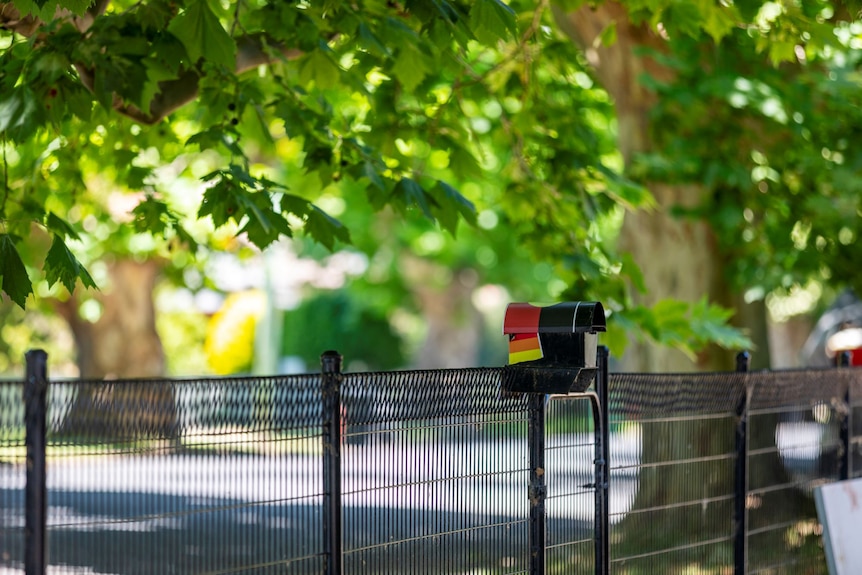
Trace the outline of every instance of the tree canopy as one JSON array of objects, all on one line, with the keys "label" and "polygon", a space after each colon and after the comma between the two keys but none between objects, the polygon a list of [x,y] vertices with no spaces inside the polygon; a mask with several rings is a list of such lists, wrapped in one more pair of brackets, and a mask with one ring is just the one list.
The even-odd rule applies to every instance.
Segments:
[{"label": "tree canopy", "polygon": [[[495,197],[539,216],[531,242],[542,243],[571,239],[586,226],[573,224],[569,233],[560,233],[558,223],[588,220],[586,209],[605,210],[618,198],[636,206],[648,200],[647,192],[623,180],[604,157],[614,153],[607,140],[602,151],[585,107],[608,107],[589,92],[566,93],[573,74],[580,72],[576,50],[561,38],[538,39],[542,14],[522,33],[511,8],[495,0],[472,4],[308,3],[219,4],[197,1],[184,5],[168,2],[3,4],[6,46],[3,55],[0,131],[4,135],[3,291],[21,306],[32,289],[22,263],[35,264],[38,259],[15,256],[34,222],[53,236],[42,271],[49,282],[60,281],[70,290],[78,277],[89,287],[95,283],[65,244],[79,237],[94,172],[115,188],[144,192],[132,212],[134,229],[174,238],[194,248],[193,240],[161,194],[155,170],[193,152],[217,152],[216,168],[199,177],[208,184],[197,213],[218,227],[231,224],[261,249],[300,228],[327,247],[349,240],[349,231],[306,198],[288,189],[295,175],[279,171],[277,162],[301,173],[308,186],[341,194],[354,203],[357,195],[378,209],[416,210],[453,233],[460,219],[475,220],[475,208],[453,183],[483,180],[483,170],[507,171],[510,190]],[[566,108],[581,109],[566,125],[544,128]],[[532,97],[537,88],[552,90],[542,107]],[[560,129],[572,129],[584,137],[559,139]],[[552,59],[539,70],[532,61],[538,57]],[[496,145],[509,148],[508,158],[499,156]],[[535,71],[557,78],[531,79]]]},{"label": "tree canopy", "polygon": [[[50,284],[97,286],[83,253],[105,249],[133,252],[143,244],[168,259],[197,251],[210,237],[189,227],[182,215],[189,208],[210,225],[262,248],[300,232],[328,248],[369,241],[366,231],[350,225],[350,214],[370,207],[390,218],[428,218],[453,235],[483,212],[491,213],[533,259],[551,262],[578,299],[602,299],[624,326],[638,325],[657,339],[691,349],[708,340],[734,346],[746,341],[724,325],[731,313],[707,302],[663,302],[658,310],[635,305],[631,293],[646,289],[636,263],[607,240],[624,210],[652,209],[651,182],[696,182],[709,188],[708,200],[677,210],[677,216],[709,220],[724,248],[736,286],[767,292],[826,276],[859,282],[844,263],[859,227],[852,130],[842,123],[857,116],[859,23],[851,6],[828,3],[638,1],[622,4],[627,18],[651,33],[638,41],[642,55],[657,63],[638,83],[659,97],[650,112],[656,146],[648,153],[629,158],[626,141],[616,142],[615,100],[601,87],[590,53],[618,42],[618,22],[602,23],[594,45],[583,50],[573,42],[564,15],[592,9],[581,2],[455,1],[280,2],[19,0],[0,4],[0,130],[3,154],[0,205],[0,277],[2,292],[23,308],[38,278]],[[345,205],[337,219],[326,206]]]}]

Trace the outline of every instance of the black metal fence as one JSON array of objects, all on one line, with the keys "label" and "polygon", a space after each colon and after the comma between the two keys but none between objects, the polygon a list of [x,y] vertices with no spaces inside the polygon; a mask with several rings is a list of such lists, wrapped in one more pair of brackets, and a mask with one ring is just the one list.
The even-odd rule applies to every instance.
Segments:
[{"label": "black metal fence", "polygon": [[652,573],[769,574],[827,574],[820,528],[813,500],[813,488],[824,483],[862,476],[862,370],[846,368],[745,373],[744,368],[736,373],[682,374],[610,374],[611,573],[621,574]]},{"label": "black metal fence", "polygon": [[[323,375],[224,379],[48,383],[37,371],[24,382],[0,382],[0,575],[19,574],[44,557],[48,573],[172,574],[377,573],[658,573],[737,574],[827,573],[811,490],[821,483],[862,474],[862,370],[844,369],[708,374],[613,374],[608,378],[610,421],[602,426],[590,396],[510,397],[500,393],[501,369],[345,374],[326,361]],[[38,454],[27,452],[28,433],[38,441],[41,428],[46,441],[46,485],[39,486]],[[45,515],[47,530],[43,555],[24,529]],[[610,498],[603,497],[602,445],[610,448]],[[603,541],[599,513],[610,520],[610,538]],[[46,404],[40,423],[39,395],[44,390]]]}]

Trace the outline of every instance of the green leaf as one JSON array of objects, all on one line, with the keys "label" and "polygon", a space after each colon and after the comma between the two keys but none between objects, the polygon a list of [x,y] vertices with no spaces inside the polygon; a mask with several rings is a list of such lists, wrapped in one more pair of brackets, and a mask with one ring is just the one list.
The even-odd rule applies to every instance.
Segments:
[{"label": "green leaf", "polygon": [[369,181],[372,186],[379,192],[385,192],[386,188],[385,184],[380,174],[372,162],[366,161],[363,166],[363,174]]},{"label": "green leaf", "polygon": [[703,28],[713,39],[717,44],[721,39],[730,34],[741,20],[741,16],[737,7],[732,4],[705,2],[700,5],[704,15]]},{"label": "green leaf", "polygon": [[238,221],[241,215],[239,203],[236,196],[237,191],[235,186],[232,182],[222,176],[218,183],[207,189],[204,193],[197,217],[202,218],[208,215],[212,217],[213,223],[217,229],[231,220]]},{"label": "green leaf", "polygon": [[607,330],[601,337],[602,344],[609,346],[612,357],[622,357],[624,354],[628,345],[631,332],[629,328],[622,325],[622,317],[619,311],[608,317]]},{"label": "green leaf", "polygon": [[476,222],[476,213],[475,206],[457,190],[445,182],[439,180],[437,184],[431,191],[436,202],[437,206],[434,211],[441,226],[455,236],[458,224],[461,218],[465,219],[473,226]]},{"label": "green leaf", "polygon": [[187,246],[190,252],[195,253],[198,244],[194,237],[180,224],[180,217],[171,210],[167,204],[152,197],[148,197],[132,210],[133,220],[133,226],[136,232],[143,233],[148,233],[154,236],[161,236],[167,239],[174,237]]},{"label": "green leaf", "polygon": [[358,31],[358,38],[362,46],[372,54],[381,57],[390,57],[392,52],[382,43],[368,26],[363,22],[359,24]]},{"label": "green leaf", "polygon": [[481,42],[488,44],[492,44],[499,40],[505,40],[517,36],[516,16],[514,11],[508,6],[499,0],[476,0],[470,10],[470,18],[473,31]]},{"label": "green leaf", "polygon": [[301,197],[291,194],[283,194],[280,201],[280,207],[282,211],[304,218],[312,209],[312,204],[307,200]]},{"label": "green leaf", "polygon": [[665,20],[667,26],[671,27],[671,33],[682,33],[696,39],[700,34],[703,23],[703,17],[699,5],[694,2],[686,1],[688,2],[675,2],[670,4],[667,11],[662,15]]},{"label": "green leaf", "polygon": [[647,289],[644,277],[642,271],[635,261],[631,253],[625,253],[620,257],[622,265],[620,274],[628,278],[635,290],[640,293],[646,293]]},{"label": "green leaf", "polygon": [[429,197],[425,190],[414,180],[410,178],[404,177],[395,185],[393,192],[398,202],[407,207],[418,206],[422,211],[424,215],[430,219],[435,219],[428,201]]},{"label": "green leaf", "polygon": [[598,38],[602,46],[608,47],[612,46],[616,43],[617,39],[617,22],[613,21],[604,28],[600,34]]},{"label": "green leaf", "polygon": [[472,179],[480,179],[484,178],[483,170],[475,155],[468,149],[453,139],[446,139],[444,146],[449,148],[449,157],[450,167],[453,172],[466,181]]},{"label": "green leaf", "polygon": [[241,200],[246,209],[245,213],[247,220],[240,233],[245,233],[250,241],[260,249],[264,249],[282,236],[292,237],[292,231],[289,224],[283,215],[275,212],[267,205],[269,201],[269,195],[261,192],[254,197],[246,191]]},{"label": "green leaf", "polygon": [[50,287],[59,280],[70,292],[74,292],[76,281],[80,278],[84,286],[93,288],[97,287],[93,279],[84,267],[77,259],[58,235],[54,234],[52,244],[48,252],[43,269]]},{"label": "green leaf", "polygon": [[173,228],[177,239],[186,246],[189,254],[195,255],[198,247],[198,241],[187,231],[185,227],[180,224],[178,220],[173,222]]},{"label": "green leaf", "polygon": [[311,238],[320,243],[331,251],[334,249],[336,240],[346,243],[350,243],[350,236],[346,227],[339,221],[326,213],[316,206],[311,205],[311,210],[308,214],[305,224],[305,230]]},{"label": "green leaf", "polygon": [[181,41],[192,63],[196,62],[202,57],[209,61],[233,70],[236,64],[236,43],[226,31],[205,0],[192,0],[185,11],[173,18],[168,27],[169,31]]},{"label": "green leaf", "polygon": [[68,56],[55,51],[41,51],[38,56],[31,61],[32,72],[47,83],[53,83],[66,73],[70,65]]},{"label": "green leaf", "polygon": [[283,120],[285,133],[289,138],[294,139],[298,138],[306,134],[309,130],[307,126],[307,118],[308,112],[304,110],[291,100],[285,99],[276,106],[276,114]]},{"label": "green leaf", "polygon": [[92,4],[92,0],[14,0],[13,3],[20,11],[22,16],[29,14],[40,17],[44,20],[49,20],[56,10],[58,6],[69,10],[77,15],[83,15],[88,7]]},{"label": "green leaf", "polygon": [[[217,171],[202,177],[203,181],[219,180],[205,191],[198,216],[211,216],[216,227],[220,227],[230,220],[243,224],[238,233],[245,233],[251,242],[262,249],[274,242],[282,235],[292,237],[292,231],[288,222],[282,213],[275,211],[273,204],[273,188],[284,189],[283,187],[266,179],[259,179],[252,176],[242,166],[231,164],[228,171]],[[282,205],[288,205],[297,197],[288,195],[282,196]],[[301,198],[297,204],[302,208]]]},{"label": "green leaf", "polygon": [[7,234],[0,234],[0,289],[8,295],[13,302],[23,309],[27,298],[33,292],[31,283],[24,265],[11,237]]},{"label": "green leaf", "polygon": [[66,221],[56,215],[52,212],[48,212],[45,224],[48,229],[49,230],[64,237],[70,238],[76,240],[81,240],[75,229]]},{"label": "green leaf", "polygon": [[607,186],[605,193],[616,202],[631,210],[647,208],[651,208],[655,206],[655,199],[651,193],[647,188],[632,181],[622,176],[616,172],[608,168],[602,164],[598,164],[597,169],[607,179]]},{"label": "green leaf", "polygon": [[753,342],[740,330],[727,324],[733,312],[719,306],[709,304],[705,297],[695,304],[669,299],[662,300],[649,309],[642,306],[633,306],[626,309],[624,313],[616,312],[611,317],[625,330],[631,333],[639,330],[650,338],[661,344],[671,346],[686,354],[691,359],[695,358],[695,349],[699,349],[709,342],[730,349],[750,349]]},{"label": "green leaf", "polygon": [[728,324],[734,311],[715,305],[709,304],[705,297],[691,307],[691,329],[701,337],[704,341],[713,343],[726,349],[737,350],[751,350],[754,346],[752,340],[741,330]]},{"label": "green leaf", "polygon": [[31,90],[25,87],[17,87],[4,97],[0,97],[0,133],[7,131],[13,140],[20,141],[29,137],[35,130],[39,123],[39,110],[36,104],[36,96]]},{"label": "green leaf", "polygon": [[167,227],[165,219],[168,212],[167,205],[159,201],[152,198],[147,198],[136,206],[131,212],[134,218],[132,223],[136,232],[149,232],[155,235],[163,235]]},{"label": "green leaf", "polygon": [[128,187],[132,189],[140,189],[144,187],[147,181],[153,174],[153,169],[149,167],[134,166],[130,166],[125,177],[125,182]]},{"label": "green leaf", "polygon": [[316,87],[323,89],[332,88],[338,86],[340,77],[340,69],[326,53],[322,50],[317,50],[308,55],[305,59],[300,69],[300,78],[303,83],[309,83],[313,81]]},{"label": "green leaf", "polygon": [[562,258],[566,265],[582,278],[592,280],[600,280],[603,276],[603,270],[600,264],[592,259],[589,254],[582,252],[576,252]]},{"label": "green leaf", "polygon": [[93,2],[93,0],[59,0],[59,5],[80,16],[84,14],[89,7]]},{"label": "green leaf", "polygon": [[406,44],[401,47],[392,69],[392,73],[398,80],[407,92],[413,92],[422,81],[431,71],[432,67],[427,57],[416,44]]},{"label": "green leaf", "polygon": [[166,26],[171,18],[170,8],[168,2],[154,1],[138,4],[137,13],[138,19],[144,30],[151,30],[155,31],[160,30]]},{"label": "green leaf", "polygon": [[247,192],[240,192],[239,198],[241,203],[246,209],[244,210],[249,219],[244,229],[246,230],[250,227],[260,228],[260,233],[267,238],[272,237],[275,230],[275,225],[270,217],[271,211],[257,204],[254,199],[249,197]]},{"label": "green leaf", "polygon": [[162,89],[161,82],[177,79],[179,75],[179,67],[181,60],[174,55],[183,51],[182,43],[175,37],[168,35],[163,35],[152,46],[153,54],[141,60],[146,69],[146,81],[142,89],[140,98],[142,109],[149,110],[153,99]]},{"label": "green leaf", "polygon": [[204,131],[194,134],[187,139],[186,144],[188,146],[197,144],[201,151],[217,148],[222,141],[223,137],[222,131],[216,127],[212,127]]},{"label": "green leaf", "polygon": [[448,32],[462,47],[466,47],[468,41],[475,40],[475,36],[470,28],[469,21],[465,11],[449,2],[442,0],[432,0],[431,4],[437,8],[438,13],[443,19],[437,20],[434,29],[440,33]]},{"label": "green leaf", "polygon": [[796,58],[795,51],[798,43],[794,41],[784,41],[777,40],[769,42],[769,59],[776,65],[786,62],[793,62]]}]

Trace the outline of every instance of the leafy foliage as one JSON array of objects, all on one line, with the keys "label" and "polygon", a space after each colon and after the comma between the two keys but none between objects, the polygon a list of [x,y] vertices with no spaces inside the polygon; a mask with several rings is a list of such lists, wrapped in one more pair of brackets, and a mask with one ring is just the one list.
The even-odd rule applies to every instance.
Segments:
[{"label": "leafy foliage", "polygon": [[[0,105],[0,133],[16,152],[14,160],[4,162],[5,182],[11,182],[1,212],[9,233],[31,221],[43,225],[43,201],[51,202],[57,214],[76,213],[83,196],[76,193],[23,201],[38,182],[67,172],[88,193],[89,161],[104,164],[106,148],[119,160],[111,176],[118,187],[149,192],[131,212],[135,231],[173,237],[195,251],[197,243],[154,183],[154,169],[196,153],[222,155],[228,164],[201,178],[206,187],[197,216],[210,218],[215,227],[232,227],[248,241],[261,248],[300,229],[330,249],[351,240],[347,229],[304,196],[288,193],[290,174],[277,182],[267,177],[271,171],[251,168],[276,161],[278,140],[300,145],[300,169],[317,178],[322,189],[347,178],[367,186],[367,199],[379,209],[391,204],[404,213],[416,208],[454,233],[460,218],[475,219],[473,204],[452,185],[432,175],[391,143],[443,133],[469,165],[476,150],[454,141],[471,137],[454,113],[441,122],[434,118],[442,102],[432,95],[434,109],[424,109],[429,87],[447,85],[470,70],[464,63],[475,35],[467,23],[477,26],[487,43],[513,37],[516,27],[513,10],[495,0],[471,5],[443,3],[402,8],[374,1],[359,5],[337,2],[321,6],[270,3],[257,7],[238,5],[230,9],[202,0],[184,3],[150,2],[145,4],[99,3],[90,8],[91,24],[47,12],[56,6],[20,0],[13,5],[21,14],[43,19],[41,28],[51,33],[33,37],[11,36],[0,58],[0,80],[5,87]],[[73,287],[69,280],[76,276],[89,286],[93,280],[75,258],[57,245],[42,268],[47,280]],[[33,289],[17,258],[10,258],[6,282],[19,305]],[[147,168],[141,160],[151,150],[144,145],[157,146],[158,162]],[[178,136],[186,145],[167,149],[159,140],[173,143]],[[117,123],[115,110],[137,121]],[[116,135],[125,129],[140,137],[130,140]],[[268,64],[267,74],[244,72]],[[16,253],[18,243],[9,241],[5,248]],[[83,7],[63,4],[78,14]],[[84,134],[79,139],[57,134]],[[76,230],[74,220],[64,233]]]},{"label": "leafy foliage", "polygon": [[193,0],[187,5],[185,10],[172,19],[167,30],[176,37],[183,44],[190,63],[195,63],[204,58],[214,64],[230,68],[234,66],[236,55],[236,45],[209,6],[206,0]]},{"label": "leafy foliage", "polygon": [[74,290],[75,284],[79,278],[86,287],[96,288],[94,280],[84,268],[59,236],[54,235],[51,247],[47,254],[44,269],[49,286],[59,281],[70,291]]},{"label": "leafy foliage", "polygon": [[[657,339],[685,346],[699,345],[692,327],[699,324],[708,339],[732,346],[741,342],[721,327],[728,317],[706,302],[662,309],[666,322],[655,324],[656,312],[634,307],[630,291],[644,287],[636,267],[609,242],[623,209],[648,209],[654,202],[641,181],[700,181],[714,189],[716,201],[684,215],[710,219],[728,247],[741,231],[746,243],[727,252],[739,284],[750,285],[752,276],[768,290],[813,272],[819,256],[829,255],[834,274],[856,236],[852,135],[840,136],[836,113],[856,118],[854,27],[833,24],[830,4],[721,3],[648,0],[626,3],[629,17],[668,34],[668,53],[655,56],[676,66],[673,85],[644,80],[663,97],[654,119],[662,149],[625,173],[614,133],[613,103],[595,81],[585,57],[559,30],[550,3],[490,0],[217,3],[206,0],[100,1],[88,6],[77,0],[14,0],[0,23],[0,126],[3,152],[3,190],[0,201],[2,291],[22,307],[39,277],[72,289],[79,278],[86,287],[96,284],[83,265],[100,242],[121,250],[148,233],[174,253],[194,254],[205,241],[185,220],[172,192],[182,181],[195,201],[186,210],[258,249],[300,233],[332,250],[351,242],[369,253],[393,231],[392,221],[433,223],[454,237],[461,221],[480,225],[468,234],[509,237],[492,257],[484,251],[489,276],[504,254],[549,265],[576,299],[599,298]],[[475,247],[461,250],[451,238],[452,260],[477,256]],[[379,213],[379,233],[360,217],[369,206]],[[323,209],[328,197],[346,205],[338,219]],[[833,242],[824,228],[837,225],[847,233]],[[617,29],[608,27],[600,40],[613,44]],[[572,10],[583,3],[561,0],[558,7]],[[782,66],[763,71],[764,56]]]},{"label": "leafy foliage", "polygon": [[613,329],[616,333],[610,333],[611,341],[616,342],[616,351],[621,354],[626,346],[624,333],[642,333],[657,342],[678,349],[694,361],[697,351],[710,343],[729,349],[747,349],[751,344],[749,338],[727,324],[734,312],[712,304],[703,299],[693,304],[665,298],[649,309],[642,306],[632,306],[624,312],[615,314]]},{"label": "leafy foliage", "polygon": [[679,216],[707,219],[717,233],[726,255],[728,278],[737,289],[748,290],[751,297],[762,297],[774,290],[786,290],[814,280],[862,290],[862,279],[852,262],[855,239],[861,234],[858,172],[862,157],[851,143],[862,128],[859,83],[860,54],[849,46],[859,42],[859,23],[827,24],[836,7],[816,2],[801,12],[790,9],[776,18],[789,19],[793,26],[811,30],[791,44],[789,54],[780,55],[781,43],[769,47],[769,57],[782,59],[781,68],[764,68],[757,64],[765,47],[762,36],[741,30],[730,32],[715,51],[710,68],[703,68],[700,54],[686,42],[675,50],[677,82],[655,86],[663,96],[655,117],[662,152],[639,160],[644,177],[705,184],[713,191],[704,204],[693,209],[679,211]]},{"label": "leafy foliage", "polygon": [[[367,369],[378,370],[402,368],[407,364],[402,341],[393,330],[386,317],[361,300],[344,292],[325,292],[306,301],[296,309],[286,312],[283,319],[281,350],[281,356],[296,356],[303,360],[309,371],[319,363],[321,350],[336,349],[347,358],[361,358]],[[326,324],[326,330],[314,329],[324,317]]]},{"label": "leafy foliage", "polygon": [[0,237],[0,270],[0,280],[2,280],[2,289],[14,302],[23,308],[27,295],[33,290],[23,263],[15,247],[15,243],[10,235],[3,233]]}]

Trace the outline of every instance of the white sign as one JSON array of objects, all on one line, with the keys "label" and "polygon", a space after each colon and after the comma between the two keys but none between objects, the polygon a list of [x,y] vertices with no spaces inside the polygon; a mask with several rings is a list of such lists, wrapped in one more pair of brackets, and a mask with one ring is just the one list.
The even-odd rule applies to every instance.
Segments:
[{"label": "white sign", "polygon": [[814,492],[818,515],[823,528],[823,541],[829,568],[830,575],[859,575],[862,571],[862,478],[843,481],[817,487]]}]

